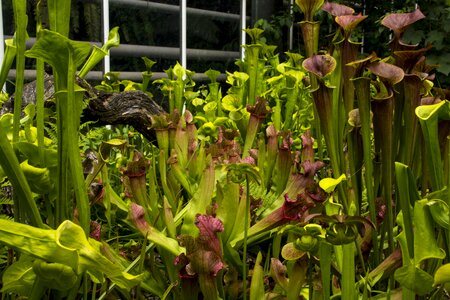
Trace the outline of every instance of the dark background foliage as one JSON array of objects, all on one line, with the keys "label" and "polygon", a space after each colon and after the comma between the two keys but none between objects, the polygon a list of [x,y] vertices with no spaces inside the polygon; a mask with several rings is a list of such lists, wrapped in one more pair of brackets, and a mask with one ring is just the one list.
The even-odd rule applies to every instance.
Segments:
[{"label": "dark background foliage", "polygon": [[[429,63],[438,64],[436,84],[446,86],[450,83],[447,77],[450,71],[450,9],[445,0],[408,1],[390,1],[363,0],[359,1],[336,1],[354,8],[356,12],[368,15],[368,19],[361,23],[361,29],[354,38],[364,42],[362,50],[366,54],[374,51],[380,56],[386,55],[390,32],[380,24],[381,18],[388,13],[412,11],[417,3],[427,19],[419,21],[404,35],[407,41],[425,46],[431,43],[434,47],[428,54]],[[177,47],[179,43],[179,15],[110,4],[110,26],[120,26],[121,42],[125,44],[152,45],[156,46]],[[292,22],[301,20],[302,16],[298,9],[294,7],[294,16],[289,15],[289,1],[259,0],[248,0],[248,12],[252,15],[251,24],[265,29],[265,37],[268,43],[277,45],[280,53],[288,52],[288,29]],[[189,15],[188,20],[188,48],[239,51],[239,23]],[[71,37],[78,40],[101,41],[101,7],[98,0],[73,0],[72,4]],[[210,0],[189,1],[189,7],[239,14],[240,1]],[[191,70],[202,72],[210,68],[218,69],[223,72],[235,68],[234,61],[189,60],[188,65]],[[144,66],[140,58],[115,57],[111,59],[114,71],[142,71]],[[11,0],[2,0],[5,35],[12,35],[14,26]],[[331,39],[334,28],[332,19],[323,12],[319,16],[322,26],[323,33]],[[294,42],[292,50],[304,53],[298,26],[294,26]],[[157,59],[156,70],[166,69],[175,63],[173,59]],[[36,0],[31,0],[28,6],[28,15],[34,19]],[[154,2],[177,5],[179,0],[159,0]],[[28,31],[31,37],[35,34],[34,22],[29,22]],[[323,45],[329,44],[328,40],[323,40]],[[45,20],[45,11],[42,18]]]}]

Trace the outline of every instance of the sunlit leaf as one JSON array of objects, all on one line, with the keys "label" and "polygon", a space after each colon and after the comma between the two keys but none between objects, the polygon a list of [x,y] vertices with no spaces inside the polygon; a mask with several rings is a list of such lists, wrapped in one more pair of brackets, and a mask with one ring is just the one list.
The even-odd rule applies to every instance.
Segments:
[{"label": "sunlit leaf", "polygon": [[120,287],[129,289],[139,283],[142,278],[124,272],[124,268],[114,264],[105,257],[100,251],[101,243],[91,239],[87,239],[82,228],[68,220],[63,222],[56,230],[50,229],[41,229],[27,225],[7,220],[0,219],[0,242],[25,254],[50,262],[63,264],[73,269],[78,274],[88,271],[93,278],[99,282],[104,282],[103,273]]},{"label": "sunlit leaf", "polygon": [[319,185],[325,192],[330,193],[336,188],[336,186],[344,180],[346,180],[346,175],[344,174],[343,173],[340,177],[336,178],[325,178],[320,180]]},{"label": "sunlit leaf", "polygon": [[237,111],[242,108],[242,100],[237,97],[239,96],[232,94],[228,94],[230,95],[226,95],[222,100],[222,107],[226,110],[231,112],[236,111]]},{"label": "sunlit leaf", "polygon": [[435,286],[441,284],[447,283],[450,282],[450,263],[449,263],[441,266],[436,272],[434,276],[434,284]]}]

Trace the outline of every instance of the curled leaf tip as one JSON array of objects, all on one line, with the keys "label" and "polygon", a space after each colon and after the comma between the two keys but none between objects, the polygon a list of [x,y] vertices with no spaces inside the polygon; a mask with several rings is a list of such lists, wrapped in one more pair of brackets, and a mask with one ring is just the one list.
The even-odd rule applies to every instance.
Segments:
[{"label": "curled leaf tip", "polygon": [[322,7],[321,9],[327,12],[333,16],[337,16],[352,15],[354,12],[354,10],[350,7],[341,4],[329,2],[325,2]]},{"label": "curled leaf tip", "polygon": [[323,55],[313,55],[312,57],[305,59],[303,63],[303,67],[308,71],[314,74],[320,78],[323,78],[331,73],[335,70],[336,66],[336,60],[331,56],[327,54]]},{"label": "curled leaf tip", "polygon": [[349,15],[337,16],[335,19],[336,23],[344,29],[344,31],[349,32],[353,30],[360,22],[367,18],[367,16],[364,16],[360,14],[356,15]]},{"label": "curled leaf tip", "polygon": [[403,32],[412,24],[426,17],[418,8],[414,11],[409,13],[396,13],[390,14],[383,18],[381,22],[384,26],[394,31],[399,33]]},{"label": "curled leaf tip", "polygon": [[304,14],[305,16],[305,20],[308,21],[313,21],[313,17],[319,10],[323,5],[324,4],[324,0],[296,0],[295,2],[299,7]]},{"label": "curled leaf tip", "polygon": [[370,64],[367,68],[374,74],[380,77],[388,82],[392,85],[399,83],[403,79],[404,75],[404,71],[401,68],[391,64],[380,61],[379,62],[375,62]]},{"label": "curled leaf tip", "polygon": [[133,202],[132,202],[130,206],[129,217],[130,219],[136,227],[142,234],[146,235],[150,230],[151,229],[149,224],[148,223],[145,219],[145,212],[143,207]]}]

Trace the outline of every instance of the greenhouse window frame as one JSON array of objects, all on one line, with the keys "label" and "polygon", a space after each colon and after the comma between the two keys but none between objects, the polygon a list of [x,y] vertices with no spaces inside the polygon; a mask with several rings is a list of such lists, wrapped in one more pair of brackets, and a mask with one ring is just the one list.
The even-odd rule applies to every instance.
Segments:
[{"label": "greenhouse window frame", "polygon": [[[244,51],[226,51],[207,49],[194,49],[186,47],[186,41],[187,19],[189,15],[199,15],[215,19],[239,22],[240,26],[239,39],[241,44],[245,44],[245,34],[244,30],[251,18],[246,13],[247,0],[240,0],[240,14],[236,14],[186,7],[187,0],[179,0],[181,5],[174,5],[155,2],[144,0],[96,0],[101,6],[102,13],[101,17],[102,21],[102,43],[106,42],[110,29],[110,22],[109,18],[111,5],[126,5],[129,7],[136,7],[163,12],[179,14],[180,18],[180,33],[179,37],[180,43],[180,47],[166,47],[146,45],[121,44],[119,47],[111,49],[109,55],[104,58],[102,71],[96,71],[92,72],[88,75],[88,79],[95,80],[101,80],[105,74],[111,71],[111,67],[110,58],[119,56],[128,57],[138,57],[145,56],[157,58],[161,58],[178,59],[184,68],[188,68],[187,59],[224,60],[243,58]],[[142,72],[121,72],[120,79],[139,79]],[[3,47],[5,39],[12,38],[9,36],[4,36],[2,11],[0,13],[0,42]],[[33,81],[35,74],[32,70],[26,70],[25,78]],[[27,41],[27,48],[30,49],[37,39],[30,37]],[[8,79],[15,79],[16,70],[9,70]],[[165,73],[161,72],[155,72],[155,78],[165,77]],[[4,48],[0,46],[0,60],[3,61],[4,52]],[[200,74],[196,77],[200,80],[208,79],[204,74]],[[90,43],[98,45],[101,43],[95,42]],[[225,76],[220,76],[223,80]]]}]

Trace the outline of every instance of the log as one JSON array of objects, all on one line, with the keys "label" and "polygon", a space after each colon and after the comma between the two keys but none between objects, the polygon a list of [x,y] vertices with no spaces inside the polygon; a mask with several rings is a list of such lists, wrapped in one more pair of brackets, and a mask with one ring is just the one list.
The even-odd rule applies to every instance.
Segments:
[{"label": "log", "polygon": [[[84,98],[88,101],[87,107],[83,110],[82,115],[81,122],[94,121],[96,125],[131,125],[137,131],[150,141],[155,141],[155,134],[152,128],[152,116],[166,114],[163,108],[156,103],[149,95],[141,91],[127,91],[116,93],[103,92],[93,87],[86,81],[77,77],[77,84],[86,90]],[[24,107],[31,103],[36,103],[36,82],[35,81],[25,84],[24,89],[22,105]],[[44,79],[44,87],[46,103],[54,97],[54,82],[52,76],[46,75]],[[13,112],[14,104],[14,94],[4,104],[0,111],[0,115]]]}]

